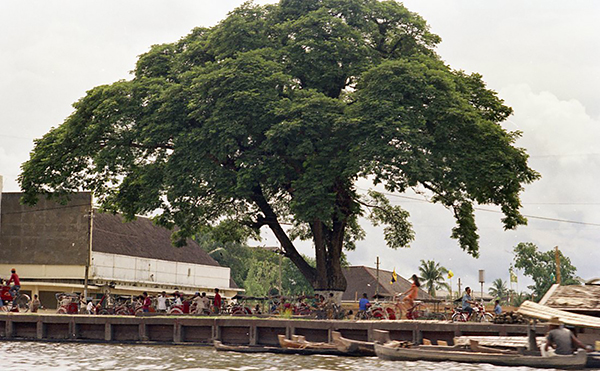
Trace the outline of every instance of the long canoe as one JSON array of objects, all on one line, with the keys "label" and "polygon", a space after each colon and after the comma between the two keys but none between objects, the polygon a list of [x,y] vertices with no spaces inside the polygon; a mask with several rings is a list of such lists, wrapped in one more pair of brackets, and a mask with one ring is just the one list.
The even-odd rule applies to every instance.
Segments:
[{"label": "long canoe", "polygon": [[584,350],[580,350],[576,353],[572,355],[559,355],[548,357],[543,357],[540,355],[526,355],[515,353],[498,353],[476,352],[465,349],[460,349],[455,347],[433,346],[416,346],[408,348],[395,347],[389,344],[379,344],[375,343],[375,351],[378,357],[386,360],[399,361],[450,361],[470,363],[486,363],[503,366],[522,366],[544,368],[575,369],[581,369],[585,367],[587,358],[587,354]]},{"label": "long canoe", "polygon": [[360,341],[352,339],[344,338],[339,331],[332,331],[332,339],[338,350],[346,354],[350,355],[375,356],[374,346],[373,342]]},{"label": "long canoe", "polygon": [[286,348],[271,346],[266,346],[232,345],[224,344],[217,340],[213,340],[213,344],[216,351],[225,351],[241,353],[263,353],[286,354],[309,355],[346,355],[336,349],[314,349],[292,348]]}]

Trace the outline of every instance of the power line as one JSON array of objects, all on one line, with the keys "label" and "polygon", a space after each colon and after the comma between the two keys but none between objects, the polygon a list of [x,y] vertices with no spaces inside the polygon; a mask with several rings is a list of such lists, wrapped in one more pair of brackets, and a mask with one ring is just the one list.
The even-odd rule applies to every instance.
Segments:
[{"label": "power line", "polygon": [[10,135],[0,134],[0,137],[3,137],[15,139],[32,140],[33,142],[34,138],[18,136]]},{"label": "power line", "polygon": [[600,153],[574,153],[572,154],[553,154],[535,155],[531,155],[528,157],[533,158],[539,158],[558,157],[567,157],[588,156],[596,156],[600,155]]},{"label": "power line", "polygon": [[[535,219],[548,221],[552,221],[566,223],[583,225],[594,226],[600,227],[600,224],[596,223],[591,223],[562,219],[545,217],[541,216],[529,215],[523,214],[523,216],[531,219]],[[392,193],[382,192],[378,192],[386,195],[395,197],[400,198],[434,204],[434,203],[430,201],[425,199],[421,199],[414,197],[397,195]],[[493,213],[504,214],[500,211],[481,208],[475,207],[474,210],[488,212]],[[361,190],[366,191],[366,189],[356,188]]]},{"label": "power line", "polygon": [[[592,226],[596,226],[600,227],[600,224],[596,223],[591,223],[575,221],[563,219],[545,217],[529,215],[523,214],[523,216],[531,219],[535,219],[548,221],[552,221],[566,223],[584,225]],[[474,208],[475,210],[487,212],[497,213],[502,214],[502,212],[501,211],[485,209],[481,208]]]}]

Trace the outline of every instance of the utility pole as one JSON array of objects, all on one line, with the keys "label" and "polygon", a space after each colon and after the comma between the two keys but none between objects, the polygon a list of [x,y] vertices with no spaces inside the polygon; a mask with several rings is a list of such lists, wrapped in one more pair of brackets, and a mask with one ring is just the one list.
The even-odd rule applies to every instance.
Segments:
[{"label": "utility pole", "polygon": [[283,254],[282,250],[278,250],[279,262],[279,293],[282,297],[283,296],[282,289],[282,254]]},{"label": "utility pole", "polygon": [[93,220],[94,216],[93,211],[93,206],[91,205],[89,216],[89,240],[88,251],[86,259],[85,271],[84,284],[84,297],[86,301],[88,296],[89,276],[89,271],[91,263],[91,259],[93,240]]},{"label": "utility pole", "polygon": [[561,277],[560,262],[560,258],[558,246],[555,246],[555,251],[556,271],[556,283],[560,285],[561,283]]},{"label": "utility pole", "polygon": [[458,295],[459,297],[462,293],[461,288],[461,278],[458,278]]},{"label": "utility pole", "polygon": [[379,256],[377,256],[376,263],[376,292],[375,296],[377,301],[379,297],[379,264],[380,266]]}]

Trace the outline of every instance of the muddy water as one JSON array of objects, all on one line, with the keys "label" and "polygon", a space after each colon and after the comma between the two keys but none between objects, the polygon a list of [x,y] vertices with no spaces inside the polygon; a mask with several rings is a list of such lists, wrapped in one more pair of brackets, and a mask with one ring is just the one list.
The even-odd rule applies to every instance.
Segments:
[{"label": "muddy water", "polygon": [[301,371],[324,370],[382,370],[386,371],[409,370],[419,371],[430,370],[459,371],[506,370],[532,371],[536,370],[525,367],[505,367],[477,364],[414,362],[393,362],[380,360],[376,357],[358,358],[327,356],[309,356],[262,354],[243,354],[227,352],[217,352],[209,347],[125,345],[102,344],[60,343],[26,342],[16,341],[14,342],[0,342],[0,363],[2,369],[14,371],[79,370],[188,370],[192,371],[211,370],[273,371],[297,370]]}]

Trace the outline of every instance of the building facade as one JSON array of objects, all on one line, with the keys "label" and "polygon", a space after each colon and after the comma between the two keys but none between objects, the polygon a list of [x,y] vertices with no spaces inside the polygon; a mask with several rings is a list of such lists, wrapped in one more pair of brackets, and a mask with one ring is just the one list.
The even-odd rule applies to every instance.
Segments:
[{"label": "building facade", "polygon": [[205,291],[210,297],[215,288],[219,288],[224,297],[232,297],[240,290],[230,279],[230,268],[222,267],[191,239],[185,247],[178,248],[171,245],[171,231],[153,224],[150,219],[139,217],[131,222],[124,222],[121,216],[97,212],[94,208],[91,193],[78,193],[71,196],[69,202],[62,204],[42,199],[34,206],[20,205],[21,193],[0,193],[0,277],[7,279],[11,268],[15,268],[21,279],[21,291],[33,294],[38,294],[46,308],[55,305],[55,292],[88,292],[88,296],[97,296],[109,291],[114,294],[137,295],[144,291],[151,293],[180,291],[189,294],[198,291]]}]

